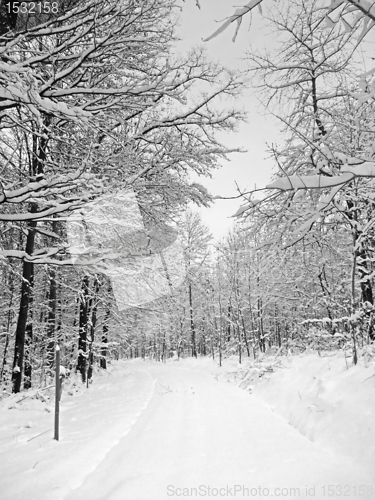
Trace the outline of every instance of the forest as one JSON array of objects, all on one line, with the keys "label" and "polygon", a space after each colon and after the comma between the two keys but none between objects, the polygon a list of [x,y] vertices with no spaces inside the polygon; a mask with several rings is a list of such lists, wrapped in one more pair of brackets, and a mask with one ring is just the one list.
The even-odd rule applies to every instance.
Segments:
[{"label": "forest", "polygon": [[[235,25],[237,30],[248,13],[279,36],[277,50],[248,52],[243,71],[235,72],[207,59],[203,49],[194,48],[185,57],[175,53],[176,28],[183,3],[176,0],[57,0],[52,10],[36,12],[15,8],[12,1],[0,5],[0,274],[0,384],[5,393],[46,386],[52,379],[56,344],[61,348],[61,363],[67,370],[79,372],[83,382],[88,384],[96,370],[105,369],[112,360],[137,357],[165,361],[171,357],[209,356],[219,361],[230,355],[255,359],[267,353],[342,350],[349,353],[354,363],[370,350],[375,338],[374,307],[375,246],[374,73],[366,48],[371,45],[375,15],[370,1],[252,1],[229,17],[207,41]],[[215,201],[204,186],[191,180],[192,174],[209,178],[234,151],[217,138],[224,132],[234,133],[247,114],[235,103],[245,86],[257,93],[266,110],[279,120],[284,143],[268,147],[276,170],[266,189],[239,190],[235,227],[220,241],[215,241],[194,206],[207,206]]]}]

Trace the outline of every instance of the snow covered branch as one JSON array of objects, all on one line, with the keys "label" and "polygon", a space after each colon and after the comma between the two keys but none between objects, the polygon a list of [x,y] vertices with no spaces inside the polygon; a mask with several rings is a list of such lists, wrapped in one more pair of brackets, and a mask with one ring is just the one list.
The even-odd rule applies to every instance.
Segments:
[{"label": "snow covered branch", "polygon": [[203,40],[206,42],[216,37],[227,29],[231,24],[236,23],[236,28],[235,33],[232,39],[234,43],[238,34],[238,33],[241,26],[242,20],[245,15],[250,13],[255,7],[258,7],[260,11],[261,9],[260,5],[263,0],[252,0],[236,10],[233,15],[229,16],[213,34]]},{"label": "snow covered branch", "polygon": [[347,165],[342,166],[340,170],[343,174],[329,177],[320,175],[297,176],[299,175],[282,177],[265,186],[268,189],[277,189],[281,191],[292,191],[312,189],[319,189],[337,186],[343,187],[355,178],[375,178],[375,163],[369,162],[365,162],[360,165],[351,166]]}]

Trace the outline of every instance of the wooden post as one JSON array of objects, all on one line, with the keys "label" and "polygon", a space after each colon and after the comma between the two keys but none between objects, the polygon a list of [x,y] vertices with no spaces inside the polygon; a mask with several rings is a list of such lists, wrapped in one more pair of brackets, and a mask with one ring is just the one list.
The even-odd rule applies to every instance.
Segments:
[{"label": "wooden post", "polygon": [[60,391],[60,349],[58,343],[56,346],[56,357],[55,361],[56,365],[55,370],[55,416],[54,437],[55,440],[59,440],[59,413]]}]

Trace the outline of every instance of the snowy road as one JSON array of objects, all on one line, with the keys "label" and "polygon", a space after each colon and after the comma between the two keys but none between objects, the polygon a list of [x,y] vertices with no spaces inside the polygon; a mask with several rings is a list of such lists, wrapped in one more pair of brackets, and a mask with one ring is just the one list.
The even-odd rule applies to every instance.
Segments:
[{"label": "snowy road", "polygon": [[[241,498],[262,499],[269,497],[292,500],[306,498],[335,498],[375,500],[375,495],[362,487],[375,482],[353,463],[322,449],[303,436],[260,400],[230,384],[215,380],[207,363],[197,361],[164,364],[138,361],[117,364],[111,375],[98,377],[88,391],[74,397],[65,394],[62,402],[61,425],[61,442],[51,440],[52,434],[40,434],[46,425],[50,425],[52,415],[39,414],[28,426],[0,419],[0,500],[146,500],[189,498]],[[26,413],[9,410],[7,414],[20,418]]]},{"label": "snowy road", "polygon": [[341,495],[336,486],[334,490],[338,498],[346,493],[345,498],[358,498],[358,491],[353,490],[355,486],[369,484],[369,479],[362,476],[355,466],[320,449],[290,426],[260,401],[231,385],[216,381],[211,375],[198,369],[191,369],[177,363],[162,364],[134,363],[132,376],[137,377],[137,371],[149,374],[149,382],[153,387],[153,394],[148,405],[140,415],[130,431],[107,456],[97,469],[87,477],[82,487],[67,496],[65,500],[142,500],[175,498],[190,496],[207,497],[211,496],[260,498],[267,496],[290,498],[305,498],[308,490],[307,498],[328,498],[329,485],[337,485],[343,488]]}]

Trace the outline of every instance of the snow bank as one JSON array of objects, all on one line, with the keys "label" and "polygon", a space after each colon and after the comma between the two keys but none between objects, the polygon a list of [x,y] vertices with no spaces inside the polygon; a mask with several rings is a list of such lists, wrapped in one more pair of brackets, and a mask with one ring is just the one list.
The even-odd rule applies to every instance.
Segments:
[{"label": "snow bank", "polygon": [[310,354],[269,358],[257,363],[245,361],[241,367],[234,359],[224,362],[223,371],[216,370],[216,376],[236,383],[267,403],[273,411],[280,415],[310,440],[317,443],[332,452],[350,457],[362,465],[364,469],[373,469],[375,464],[375,364],[372,357],[362,356],[357,366],[353,366],[350,358],[345,359],[343,353]]}]

